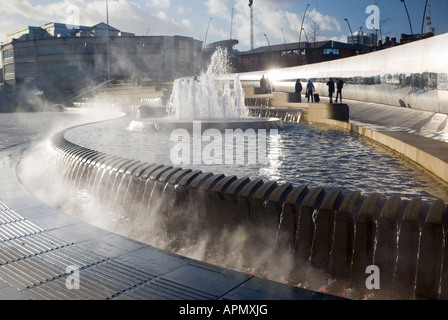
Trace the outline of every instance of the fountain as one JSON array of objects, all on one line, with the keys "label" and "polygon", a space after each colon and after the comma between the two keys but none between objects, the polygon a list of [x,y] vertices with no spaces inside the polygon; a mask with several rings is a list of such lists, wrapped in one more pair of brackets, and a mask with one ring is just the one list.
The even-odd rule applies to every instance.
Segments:
[{"label": "fountain", "polygon": [[[72,192],[66,205],[72,212],[91,200],[98,201],[93,220],[117,232],[163,249],[278,281],[315,290],[322,288],[328,292],[357,299],[367,296],[375,298],[442,298],[448,296],[448,282],[444,270],[448,269],[443,216],[447,208],[440,199],[430,204],[420,199],[403,199],[397,196],[385,197],[375,192],[364,196],[361,192],[271,180],[233,174],[212,173],[198,169],[180,167],[125,158],[80,146],[66,138],[65,131],[52,136],[49,146],[51,164],[63,174],[65,189]],[[202,129],[257,128],[282,128],[283,124],[279,119],[250,118],[244,103],[238,75],[224,74],[214,78],[218,66],[213,65],[197,79],[183,78],[175,81],[165,117],[133,119],[127,130],[134,132],[164,133],[180,129],[194,134],[195,124],[201,123]],[[382,271],[381,291],[373,293],[365,286],[367,266],[378,265]],[[58,178],[51,177],[52,183]]]},{"label": "fountain", "polygon": [[249,110],[245,105],[244,92],[238,74],[229,73],[227,49],[218,48],[211,58],[208,68],[198,77],[187,77],[176,79],[173,85],[172,93],[166,106],[165,117],[162,116],[164,107],[151,105],[140,107],[140,119],[134,119],[129,126],[130,131],[171,131],[175,128],[183,128],[191,132],[193,128],[193,121],[200,121],[202,131],[212,128],[222,131],[226,129],[243,129],[247,128],[258,129],[273,129],[282,127],[282,120],[275,118],[249,117]]}]

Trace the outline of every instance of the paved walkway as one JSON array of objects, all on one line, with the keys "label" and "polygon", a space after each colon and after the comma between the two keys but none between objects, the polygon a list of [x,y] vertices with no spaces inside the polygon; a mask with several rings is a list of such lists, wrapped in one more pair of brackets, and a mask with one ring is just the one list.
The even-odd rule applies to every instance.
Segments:
[{"label": "paved walkway", "polygon": [[[19,182],[15,170],[18,162],[26,149],[47,135],[52,123],[61,121],[65,114],[0,114],[1,137],[0,142],[0,299],[12,299],[17,300],[40,299],[117,299],[210,300],[319,300],[336,297],[263,279],[173,254],[90,225],[43,203],[26,190]],[[67,115],[73,118],[77,115]]]},{"label": "paved walkway", "polygon": [[448,115],[444,114],[399,107],[390,106],[381,104],[363,102],[348,100],[344,102],[349,104],[350,110],[350,118],[351,122],[357,123],[365,127],[369,127],[378,130],[382,130],[386,129],[392,131],[398,131],[410,133],[448,143]]}]

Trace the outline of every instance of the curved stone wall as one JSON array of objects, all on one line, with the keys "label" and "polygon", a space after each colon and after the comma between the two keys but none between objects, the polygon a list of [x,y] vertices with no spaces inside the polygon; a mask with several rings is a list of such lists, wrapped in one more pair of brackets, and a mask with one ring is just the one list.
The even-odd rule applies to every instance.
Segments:
[{"label": "curved stone wall", "polygon": [[58,161],[65,178],[78,188],[84,188],[94,193],[114,210],[119,210],[138,225],[146,218],[154,222],[153,232],[165,236],[167,249],[175,251],[180,248],[207,239],[206,246],[210,251],[218,252],[224,261],[237,254],[244,257],[244,265],[251,268],[255,265],[274,263],[276,269],[284,269],[289,262],[288,277],[297,283],[310,280],[309,270],[317,270],[337,280],[353,283],[365,288],[367,266],[374,265],[380,270],[381,289],[404,298],[448,299],[448,257],[446,243],[446,222],[447,206],[440,200],[429,204],[420,199],[404,200],[397,197],[385,198],[378,194],[364,195],[356,191],[344,194],[339,190],[328,190],[323,187],[311,189],[306,185],[295,186],[289,183],[279,184],[274,181],[252,180],[246,177],[229,176],[148,163],[112,156],[73,144],[64,138],[64,131],[53,136],[51,146],[58,154]]},{"label": "curved stone wall", "polygon": [[240,79],[243,83],[251,82],[257,86],[262,75],[268,77],[274,84],[276,91],[294,91],[295,81],[300,78],[305,89],[308,79],[312,79],[318,93],[327,96],[328,89],[326,84],[330,78],[343,78],[346,84],[343,90],[343,97],[349,99],[373,102],[448,114],[448,61],[446,57],[448,53],[448,33],[430,38],[367,54],[327,62],[287,68],[245,73],[240,73]]}]

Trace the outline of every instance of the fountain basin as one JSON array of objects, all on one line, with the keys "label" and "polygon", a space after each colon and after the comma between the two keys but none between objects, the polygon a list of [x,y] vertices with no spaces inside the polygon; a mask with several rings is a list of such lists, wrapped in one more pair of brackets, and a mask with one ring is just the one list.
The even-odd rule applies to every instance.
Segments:
[{"label": "fountain basin", "polygon": [[170,132],[176,129],[184,129],[191,133],[196,127],[194,125],[196,124],[200,126],[201,133],[209,129],[216,129],[223,133],[227,129],[231,130],[240,129],[245,130],[249,128],[255,130],[266,129],[264,130],[273,129],[279,129],[283,127],[283,123],[281,119],[277,118],[249,118],[229,120],[199,120],[195,121],[168,119],[170,118],[149,118],[147,119],[133,119],[129,125],[128,130],[135,132]]},{"label": "fountain basin", "polygon": [[[335,278],[332,289],[356,288],[356,300],[371,289],[365,287],[368,266],[384,266],[392,261],[390,289],[381,279],[381,290],[374,294],[392,298],[443,299],[447,296],[446,266],[447,248],[442,230],[445,225],[444,217],[447,208],[441,199],[429,203],[417,198],[406,200],[395,197],[385,197],[377,193],[362,195],[359,191],[345,192],[339,189],[312,188],[308,186],[246,178],[140,162],[96,152],[66,141],[61,132],[52,137],[51,146],[56,153],[60,171],[68,173],[65,177],[68,182],[93,193],[115,213],[114,217],[122,217],[135,228],[142,228],[147,236],[144,242],[156,241],[162,248],[180,252],[197,249],[214,263],[231,267],[253,268],[262,275],[269,274],[280,282],[286,274],[290,282],[298,285],[306,281],[316,288],[327,281],[329,275]],[[389,250],[374,250],[380,246]],[[398,238],[397,228],[402,228]],[[396,239],[398,245],[389,242]],[[420,226],[421,234],[415,232]]]}]

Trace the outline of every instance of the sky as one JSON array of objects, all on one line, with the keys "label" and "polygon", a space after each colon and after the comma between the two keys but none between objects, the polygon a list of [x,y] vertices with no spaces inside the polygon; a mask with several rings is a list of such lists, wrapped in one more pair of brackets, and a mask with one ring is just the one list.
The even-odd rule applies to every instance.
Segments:
[{"label": "sky", "polygon": [[[379,37],[396,37],[398,41],[403,33],[411,34],[411,26],[414,34],[421,32],[426,0],[407,0],[403,3],[399,0],[253,0],[253,15],[254,47],[287,43],[314,39],[315,34],[317,40],[333,40],[347,42],[347,37],[351,32],[355,33],[361,29],[365,32],[377,33]],[[188,36],[209,43],[232,38],[240,41],[234,48],[240,51],[250,50],[251,44],[249,0],[108,0],[107,5],[110,25],[121,30],[139,35],[175,35]],[[6,41],[7,34],[29,26],[39,26],[49,22],[56,22],[91,26],[101,22],[106,22],[106,0],[0,0],[0,43]],[[448,0],[430,0],[431,8],[431,19],[436,35],[448,33]],[[300,33],[302,22],[305,31]],[[410,23],[407,14],[406,7],[409,13]]]}]

